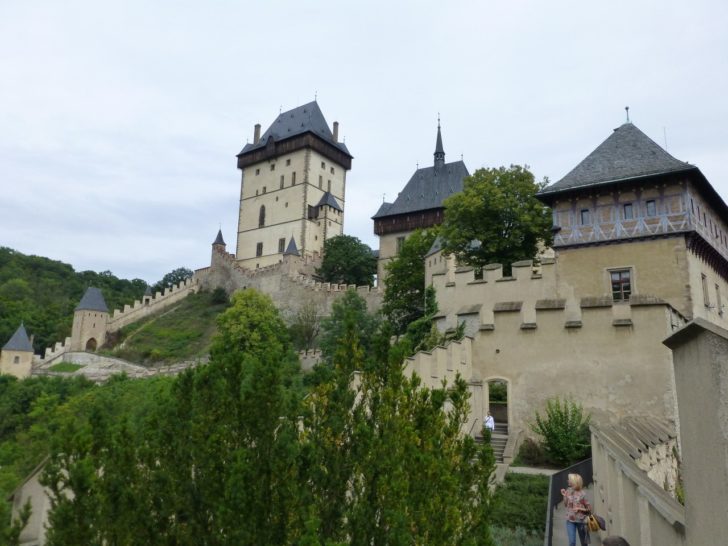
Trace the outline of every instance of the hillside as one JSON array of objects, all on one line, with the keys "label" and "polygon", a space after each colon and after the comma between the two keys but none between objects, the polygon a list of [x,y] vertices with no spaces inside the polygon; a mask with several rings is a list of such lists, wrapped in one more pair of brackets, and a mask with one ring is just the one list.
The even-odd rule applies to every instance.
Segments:
[{"label": "hillside", "polygon": [[100,288],[110,309],[120,308],[142,297],[148,283],[140,279],[128,280],[118,278],[108,271],[98,273],[91,271],[76,272],[71,265],[43,257],[26,255],[6,247],[0,247],[0,348],[9,339],[22,320],[30,334],[34,335],[34,348],[37,353],[70,335],[74,309],[88,285]]},{"label": "hillside", "polygon": [[125,327],[108,342],[102,353],[136,363],[148,365],[163,363],[169,363],[195,359],[208,354],[211,340],[217,330],[216,318],[227,306],[227,297],[217,291],[192,294],[168,310]]}]

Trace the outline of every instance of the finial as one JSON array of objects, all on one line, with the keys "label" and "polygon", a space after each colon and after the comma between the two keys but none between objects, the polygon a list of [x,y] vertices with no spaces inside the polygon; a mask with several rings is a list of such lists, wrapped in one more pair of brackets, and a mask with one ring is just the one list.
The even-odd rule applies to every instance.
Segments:
[{"label": "finial", "polygon": [[282,105],[280,105],[279,108],[279,114],[283,113],[282,112]]},{"label": "finial", "polygon": [[629,112],[629,106],[625,106],[626,116],[626,122],[629,123],[630,123]]},{"label": "finial", "polygon": [[419,168],[419,164],[420,163],[416,162],[416,170],[420,169]]},{"label": "finial", "polygon": [[382,201],[383,203],[386,202],[386,193],[383,193],[382,197]]},{"label": "finial", "polygon": [[461,161],[463,161],[464,157],[462,152],[461,155]]},{"label": "finial", "polygon": [[440,129],[440,114],[438,111],[438,129]]},{"label": "finial", "polygon": [[317,101],[317,90],[315,90],[315,95],[314,100]]}]

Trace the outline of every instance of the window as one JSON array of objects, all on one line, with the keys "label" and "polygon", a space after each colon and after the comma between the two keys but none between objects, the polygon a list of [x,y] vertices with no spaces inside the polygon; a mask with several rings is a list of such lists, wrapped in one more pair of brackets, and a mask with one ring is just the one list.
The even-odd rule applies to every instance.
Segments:
[{"label": "window", "polygon": [[406,237],[401,236],[403,237],[397,237],[396,242],[396,251],[397,255],[399,255],[401,251],[401,249],[406,239]]},{"label": "window", "polygon": [[716,303],[718,311],[718,314],[722,316],[723,314],[723,309],[720,291],[720,287],[716,282],[715,286],[716,296]]},{"label": "window", "polygon": [[286,166],[290,166],[291,162],[291,159],[286,159]]},{"label": "window", "polygon": [[704,305],[707,307],[711,306],[710,305],[710,301],[709,297],[708,288],[707,278],[705,274],[701,274],[701,281],[703,293]]},{"label": "window", "polygon": [[279,238],[278,243],[278,251],[279,253],[283,253],[285,249],[285,238]]},{"label": "window", "polygon": [[13,362],[15,364],[19,364],[20,362],[20,357],[16,355],[15,357],[14,355]]},{"label": "window", "polygon": [[284,187],[284,175],[281,175],[280,178],[280,189],[283,189]]},{"label": "window", "polygon": [[258,257],[262,256],[263,252],[263,244],[262,242],[258,242],[256,245],[256,257]]},{"label": "window", "polygon": [[321,162],[321,168],[324,169],[325,169],[325,162]]},{"label": "window", "polygon": [[690,201],[692,214],[694,215],[695,213],[695,209],[693,200],[691,197]]},{"label": "window", "polygon": [[330,169],[330,173],[333,174],[335,174],[335,170],[334,167],[331,167]]},{"label": "window", "polygon": [[262,191],[263,194],[265,194],[267,190],[267,187],[265,186],[263,186]]},{"label": "window", "polygon": [[255,171],[255,175],[258,176],[260,174],[260,170],[258,167]]},{"label": "window", "polygon": [[631,269],[622,269],[620,270],[614,270],[610,271],[610,276],[613,301],[617,302],[624,301],[628,301],[632,292],[631,281]]},{"label": "window", "polygon": [[652,217],[656,216],[656,205],[654,200],[650,200],[646,201],[646,214],[648,217]]},{"label": "window", "polygon": [[589,209],[582,209],[580,212],[580,224],[583,225],[587,225],[591,224],[590,212]]},{"label": "window", "polygon": [[265,224],[265,217],[266,213],[264,204],[260,207],[259,214],[259,227],[263,227]]},{"label": "window", "polygon": [[331,180],[328,180],[327,187],[327,191],[330,192],[331,192]]},{"label": "window", "polygon": [[318,187],[321,189],[322,188],[323,180],[321,175],[319,175]]},{"label": "window", "polygon": [[274,163],[270,165],[270,171],[274,171],[275,169],[275,165]]},{"label": "window", "polygon": [[634,218],[633,210],[633,206],[632,203],[628,203],[623,205],[623,215],[625,220],[629,220]]},{"label": "window", "polygon": [[292,172],[292,176],[291,185],[295,185],[296,181],[296,171]]}]

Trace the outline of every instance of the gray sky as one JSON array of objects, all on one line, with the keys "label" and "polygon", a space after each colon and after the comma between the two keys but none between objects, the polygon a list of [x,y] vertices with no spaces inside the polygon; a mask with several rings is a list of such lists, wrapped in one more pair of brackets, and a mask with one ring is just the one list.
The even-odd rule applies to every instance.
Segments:
[{"label": "gray sky", "polygon": [[0,0],[0,245],[70,263],[78,270],[110,270],[117,276],[155,281],[175,267],[199,268],[209,264],[210,246],[220,224],[230,251],[234,249],[240,181],[235,158],[259,121],[265,130],[279,112],[313,100],[315,93],[329,124],[337,119],[355,162],[348,176],[345,231],[377,248],[371,220],[385,194],[392,201],[417,166],[431,164],[439,111],[448,162],[463,156],[468,169],[528,163],[538,178],[560,179],[624,121],[624,105],[630,105],[631,121],[661,145],[677,158],[697,165],[725,199],[728,189],[728,3],[717,1],[458,1],[443,2],[249,1],[66,1]]}]

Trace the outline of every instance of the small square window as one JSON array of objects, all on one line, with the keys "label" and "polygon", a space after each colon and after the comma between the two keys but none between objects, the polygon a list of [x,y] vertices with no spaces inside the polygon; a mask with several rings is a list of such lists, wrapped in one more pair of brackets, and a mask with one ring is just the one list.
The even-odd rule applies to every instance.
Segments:
[{"label": "small square window", "polygon": [[654,200],[650,200],[646,201],[646,214],[648,217],[652,217],[656,216],[656,204]]},{"label": "small square window", "polygon": [[15,364],[19,364],[20,362],[20,357],[16,355],[15,357],[14,355],[13,363]]},{"label": "small square window", "polygon": [[275,169],[275,165],[274,163],[270,165],[270,171],[274,171]]},{"label": "small square window", "polygon": [[633,210],[633,206],[632,203],[628,203],[623,205],[623,215],[625,220],[630,220],[634,218]]},{"label": "small square window", "polygon": [[291,159],[286,159],[286,166],[290,166],[291,164]]},{"label": "small square window", "polygon": [[285,238],[279,238],[278,243],[278,251],[279,253],[283,253],[285,249]]},{"label": "small square window", "polygon": [[335,170],[334,167],[331,167],[330,169],[330,173],[333,174],[335,174]]},{"label": "small square window", "polygon": [[580,224],[583,225],[587,225],[591,224],[591,220],[590,211],[589,209],[582,209],[580,212]]},{"label": "small square window", "polygon": [[258,167],[255,171],[255,175],[258,176],[260,174],[260,170]]},{"label": "small square window", "polygon": [[256,257],[258,257],[262,256],[263,252],[263,244],[264,243],[260,242],[256,244]]},{"label": "small square window", "polygon": [[624,269],[622,270],[614,270],[610,271],[610,276],[613,301],[617,302],[624,301],[629,301],[632,292],[631,281],[631,269]]}]

